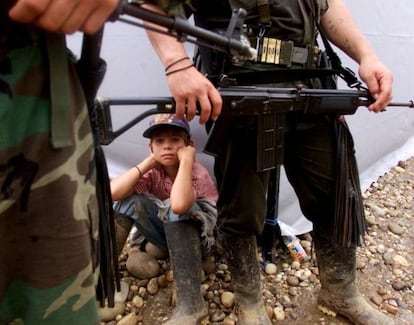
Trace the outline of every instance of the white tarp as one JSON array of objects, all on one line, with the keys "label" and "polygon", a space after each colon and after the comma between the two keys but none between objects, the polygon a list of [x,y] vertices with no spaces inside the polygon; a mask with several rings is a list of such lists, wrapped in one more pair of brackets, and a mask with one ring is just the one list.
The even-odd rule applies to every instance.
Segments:
[{"label": "white tarp", "polygon": [[[410,0],[388,1],[383,0],[375,1],[345,0],[358,24],[375,49],[378,55],[394,73],[394,100],[399,101],[407,101],[414,97],[414,83],[412,77],[412,56],[414,52],[414,3]],[[114,97],[169,96],[163,68],[148,41],[143,29],[118,22],[106,24],[101,56],[109,63],[107,73],[99,92],[101,97]],[[414,109],[400,108],[389,108],[386,112],[379,114],[369,113],[363,106],[353,115],[347,118],[354,136],[363,190],[367,189],[371,183],[399,161],[411,157],[414,153]],[[137,163],[148,154],[147,141],[141,136],[149,121],[144,121],[104,148],[107,156],[110,176],[116,176]],[[291,226],[299,234],[311,230],[311,225],[301,214],[294,194],[282,171],[279,217],[285,223]],[[198,121],[191,121],[192,132],[199,150],[198,159],[212,171],[212,158],[201,153],[206,139],[204,128],[198,125]],[[113,112],[113,119],[115,128],[128,121],[138,113],[136,109],[117,107]],[[75,34],[69,38],[68,46],[77,54],[80,52],[81,34]],[[357,72],[357,65],[339,51],[343,63]],[[186,44],[187,48],[192,49],[191,44]]]}]

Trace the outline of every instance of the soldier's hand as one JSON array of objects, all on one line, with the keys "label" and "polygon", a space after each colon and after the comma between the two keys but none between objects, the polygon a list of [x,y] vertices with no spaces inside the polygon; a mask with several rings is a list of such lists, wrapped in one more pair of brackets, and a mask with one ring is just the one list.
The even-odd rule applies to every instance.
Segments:
[{"label": "soldier's hand", "polygon": [[167,81],[171,92],[176,102],[176,114],[178,119],[183,118],[185,114],[187,120],[191,121],[196,114],[197,109],[197,105],[199,105],[200,111],[200,124],[205,124],[210,118],[214,121],[217,119],[221,111],[222,101],[220,94],[207,78],[202,75],[198,70],[193,67],[188,69],[171,74],[167,76]]},{"label": "soldier's hand", "polygon": [[16,21],[23,23],[32,24],[38,27],[54,32],[69,34],[73,33],[77,31],[82,31],[91,34],[97,32],[118,5],[118,0],[17,0],[9,11],[10,18]]},{"label": "soldier's hand", "polygon": [[385,107],[389,104],[393,97],[392,92],[393,76],[391,72],[379,59],[375,58],[365,58],[361,60],[359,70],[359,74],[361,78],[366,84],[370,92],[373,96],[375,98],[375,102],[371,104],[368,108],[371,111],[375,112],[379,112],[385,109]]}]

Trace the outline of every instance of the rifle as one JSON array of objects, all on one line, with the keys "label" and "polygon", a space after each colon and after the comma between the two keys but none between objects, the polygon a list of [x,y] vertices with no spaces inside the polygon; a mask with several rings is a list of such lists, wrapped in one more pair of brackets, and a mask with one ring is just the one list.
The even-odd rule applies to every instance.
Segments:
[{"label": "rifle", "polygon": [[[272,169],[282,163],[284,124],[286,113],[294,111],[302,111],[307,114],[320,114],[349,115],[354,114],[358,108],[370,105],[373,101],[372,97],[367,90],[344,89],[308,89],[300,85],[295,88],[276,88],[252,86],[240,86],[218,87],[219,91],[223,100],[223,107],[227,107],[221,113],[222,117],[231,116],[256,116],[258,121],[257,144],[258,151],[257,155],[256,168],[258,172]],[[175,111],[174,101],[173,97],[106,98],[97,97],[97,109],[99,128],[99,140],[102,145],[107,145],[126,131],[150,115],[160,113],[171,113]],[[149,108],[127,123],[115,130],[112,125],[111,106],[146,106],[154,105],[156,107]],[[204,152],[215,155],[219,140],[227,129],[218,127],[214,124],[209,133]],[[392,102],[387,106],[394,107],[403,107],[414,108],[414,103],[411,99],[409,102]]]}]

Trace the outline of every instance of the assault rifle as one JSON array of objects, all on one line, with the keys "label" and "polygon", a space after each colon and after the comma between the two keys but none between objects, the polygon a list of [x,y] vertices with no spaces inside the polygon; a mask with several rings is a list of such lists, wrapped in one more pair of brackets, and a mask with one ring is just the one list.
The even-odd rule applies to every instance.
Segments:
[{"label": "assault rifle", "polygon": [[[274,88],[250,86],[230,86],[218,88],[223,100],[222,116],[253,116],[257,117],[258,130],[257,135],[257,148],[258,148],[256,165],[257,171],[270,170],[281,164],[283,155],[284,125],[286,113],[294,111],[302,111],[308,114],[322,114],[345,115],[354,114],[359,107],[367,106],[373,102],[372,96],[367,90],[344,89],[310,89],[299,86],[295,88]],[[173,98],[169,97],[110,98],[97,98],[97,109],[100,133],[99,140],[102,145],[108,145],[116,138],[135,125],[150,115],[160,113],[173,113],[175,109]],[[111,110],[112,106],[147,106],[146,110],[124,125],[115,130],[112,125]],[[214,154],[222,136],[226,129],[213,124],[204,151],[210,154]],[[413,100],[405,103],[395,102],[390,103],[389,107],[405,107],[414,108]],[[155,107],[148,108],[148,105],[155,105]]]}]

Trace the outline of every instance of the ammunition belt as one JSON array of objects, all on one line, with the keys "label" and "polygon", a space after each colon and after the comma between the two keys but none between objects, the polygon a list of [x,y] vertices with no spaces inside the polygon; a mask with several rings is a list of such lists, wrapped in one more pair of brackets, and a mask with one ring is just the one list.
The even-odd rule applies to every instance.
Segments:
[{"label": "ammunition belt", "polygon": [[256,47],[258,49],[257,62],[273,64],[289,67],[293,64],[297,66],[301,66],[305,68],[309,68],[316,67],[319,61],[319,57],[320,51],[318,47],[302,47],[294,46],[294,41],[286,41],[274,38],[266,37],[262,37]]}]

